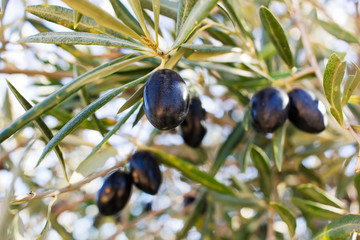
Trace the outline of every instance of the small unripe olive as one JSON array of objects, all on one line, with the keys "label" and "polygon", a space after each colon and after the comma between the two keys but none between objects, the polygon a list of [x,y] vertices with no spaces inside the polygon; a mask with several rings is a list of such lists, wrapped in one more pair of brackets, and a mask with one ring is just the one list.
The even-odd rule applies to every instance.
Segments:
[{"label": "small unripe olive", "polygon": [[143,96],[145,113],[150,123],[155,127],[161,130],[167,130],[175,128],[182,122],[183,122],[188,112],[189,106],[189,95],[187,87],[184,80],[175,71],[167,69],[161,69],[153,73],[149,78],[146,83]]},{"label": "small unripe olive", "polygon": [[289,113],[288,117],[294,126],[303,131],[310,133],[319,133],[324,130],[327,124],[327,120],[326,111],[324,104],[316,98],[314,94],[304,89],[294,89],[288,93],[290,101]]},{"label": "small unripe olive", "polygon": [[104,182],[101,188],[98,192],[96,199],[96,203],[98,207],[99,211],[102,215],[111,215],[115,214],[124,208],[130,197],[132,184],[132,180],[131,176],[127,173],[119,171],[116,171],[107,177]]},{"label": "small unripe olive", "polygon": [[141,150],[133,154],[129,161],[130,163],[130,172],[132,176],[134,184],[141,190],[154,196],[158,191],[159,188],[162,181],[162,176],[156,156],[150,151]]},{"label": "small unripe olive", "polygon": [[200,99],[197,97],[193,97],[195,98],[192,98],[188,113],[184,121],[180,124],[181,134],[185,143],[191,147],[195,148],[199,146],[201,142],[207,131],[204,125],[204,121],[206,113],[204,109],[202,107]]},{"label": "small unripe olive", "polygon": [[251,100],[250,105],[250,117],[252,125],[257,132],[264,133],[271,133],[273,132],[283,125],[287,118],[289,109],[289,100],[288,96],[285,92],[280,89],[273,87],[267,87],[255,93]]}]

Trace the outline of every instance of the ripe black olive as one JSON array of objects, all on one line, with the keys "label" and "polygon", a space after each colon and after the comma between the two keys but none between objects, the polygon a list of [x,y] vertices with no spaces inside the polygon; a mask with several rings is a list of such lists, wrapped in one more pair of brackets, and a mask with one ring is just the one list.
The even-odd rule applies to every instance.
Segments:
[{"label": "ripe black olive", "polygon": [[324,104],[316,98],[314,94],[306,90],[302,89],[294,89],[288,93],[290,104],[288,119],[299,129],[306,132],[311,133],[319,133],[324,130],[327,124],[327,120],[326,111]]},{"label": "ripe black olive", "polygon": [[204,109],[202,108],[200,99],[197,97],[193,97],[195,98],[192,98],[188,113],[184,121],[180,124],[181,130],[181,134],[186,144],[194,148],[197,148],[200,144],[203,138],[207,131],[204,125],[204,121],[206,113]]},{"label": "ripe black olive", "polygon": [[183,122],[188,112],[189,106],[189,96],[187,87],[184,80],[174,71],[167,69],[161,69],[153,73],[147,81],[145,87],[143,96],[145,113],[148,119],[153,126],[161,130],[167,130],[175,128],[182,122]]},{"label": "ripe black olive", "polygon": [[267,87],[255,93],[250,103],[250,117],[252,125],[257,132],[264,133],[271,133],[283,125],[287,118],[289,109],[289,99],[286,93],[279,89],[274,87]]},{"label": "ripe black olive", "polygon": [[162,180],[162,177],[158,162],[154,154],[149,151],[142,150],[136,152],[129,161],[130,163],[130,172],[132,176],[134,184],[140,189],[145,192],[154,195],[157,193]]},{"label": "ripe black olive", "polygon": [[106,178],[101,188],[98,192],[96,200],[97,205],[100,213],[104,215],[111,215],[115,214],[124,208],[130,197],[132,184],[132,178],[130,174],[120,171],[116,171]]}]

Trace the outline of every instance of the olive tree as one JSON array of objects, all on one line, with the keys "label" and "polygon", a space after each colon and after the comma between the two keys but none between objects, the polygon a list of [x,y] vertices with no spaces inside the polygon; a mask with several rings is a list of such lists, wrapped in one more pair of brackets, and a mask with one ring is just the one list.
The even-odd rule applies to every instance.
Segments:
[{"label": "olive tree", "polygon": [[359,201],[360,185],[359,164],[360,122],[359,95],[360,70],[358,66],[360,19],[357,1],[340,1],[288,0],[283,1],[227,0],[104,0],[100,1],[78,0],[36,1],[2,0],[0,20],[1,60],[0,71],[1,75],[0,170],[0,237],[6,239],[289,239],[356,239],[360,230]]}]

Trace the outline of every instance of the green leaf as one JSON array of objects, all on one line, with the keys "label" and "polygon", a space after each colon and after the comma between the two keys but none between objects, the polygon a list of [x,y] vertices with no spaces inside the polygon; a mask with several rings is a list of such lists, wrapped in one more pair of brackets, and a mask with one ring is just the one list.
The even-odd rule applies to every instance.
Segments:
[{"label": "green leaf", "polygon": [[344,209],[346,208],[346,204],[345,204],[339,199],[325,191],[318,187],[312,184],[302,184],[296,189],[299,191],[310,200],[320,203],[328,205],[339,208],[343,208]]},{"label": "green leaf", "polygon": [[136,103],[141,99],[142,99],[145,86],[146,85],[143,85],[123,104],[117,113],[118,114],[122,112],[132,106]]},{"label": "green leaf", "polygon": [[219,182],[213,177],[207,173],[200,170],[195,166],[187,161],[154,148],[149,148],[149,150],[155,154],[162,163],[170,167],[174,168],[178,170],[186,177],[201,184],[202,185],[214,191],[226,194],[234,194],[233,190],[227,186]]},{"label": "green leaf", "polygon": [[[43,5],[26,6],[25,9],[28,12],[48,21],[55,23],[76,31],[82,32],[101,33],[110,35],[121,38],[127,38],[127,37],[110,29],[99,26],[97,22],[87,16],[83,16],[75,29],[74,22],[74,10],[62,7],[43,4]],[[34,19],[28,19],[32,24],[34,24]]]},{"label": "green leaf", "polygon": [[127,59],[129,56],[124,57],[120,58],[99,66],[73,80],[72,82],[64,86],[43,100],[43,101],[36,105],[14,121],[8,126],[0,131],[0,143],[9,137],[28,123],[47,111],[60,103],[84,86],[113,73],[145,58],[149,56],[140,56]]},{"label": "green leaf", "polygon": [[355,66],[356,71],[355,75],[349,75],[349,76],[346,81],[345,84],[342,96],[342,107],[344,107],[346,105],[350,98],[353,93],[358,86],[360,82],[360,70],[356,64],[354,63],[353,62],[354,68]]},{"label": "green leaf", "polygon": [[96,145],[88,156],[83,161],[83,163],[87,162],[89,158],[99,150],[103,145],[107,143],[111,136],[115,134],[120,128],[129,118],[135,111],[138,107],[139,107],[140,103],[139,101],[138,103],[134,105],[132,109],[123,117],[119,120],[117,124],[106,134],[100,143]]},{"label": "green leaf", "polygon": [[82,32],[83,33],[75,32],[44,32],[46,33],[41,33],[31,36],[20,39],[19,42],[27,42],[60,44],[77,45],[75,44],[84,45],[93,45],[112,46],[122,48],[127,48],[140,50],[147,51],[147,48],[140,45],[136,43],[102,34],[97,34]]},{"label": "green leaf", "polygon": [[261,5],[260,10],[260,18],[263,25],[263,27],[268,37],[274,45],[278,52],[280,56],[289,67],[290,68],[294,67],[294,62],[293,58],[287,39],[284,31],[280,24],[271,11],[267,8]]},{"label": "green leaf", "polygon": [[186,44],[186,43],[181,45],[182,48],[186,48],[195,50],[199,52],[212,53],[226,53],[230,52],[241,53],[242,51],[240,48],[232,46],[224,46],[226,45],[220,46],[216,46],[209,44]]},{"label": "green leaf", "polygon": [[287,224],[291,238],[293,238],[295,234],[296,224],[296,219],[293,213],[287,208],[283,205],[279,203],[274,202],[270,202],[270,206],[277,212],[283,221]]},{"label": "green leaf", "polygon": [[326,31],[337,38],[345,41],[349,43],[359,43],[359,40],[357,36],[350,32],[344,29],[338,25],[334,23],[330,23],[325,21],[319,20],[317,20],[317,23]]},{"label": "green leaf", "polygon": [[159,29],[160,21],[159,23],[160,7],[161,1],[159,0],[153,0],[153,10],[154,16],[155,32],[156,40],[156,44],[157,46],[159,42],[158,39]]},{"label": "green leaf", "polygon": [[334,53],[329,59],[324,72],[323,83],[324,91],[327,99],[331,106],[330,111],[331,113],[341,126],[343,125],[343,117],[341,99],[341,84],[344,74],[345,74],[346,62],[341,62],[341,59]]},{"label": "green leaf", "polygon": [[144,82],[149,76],[149,74],[134,81],[124,85],[118,88],[113,90],[95,101],[83,109],[73,118],[69,122],[64,125],[62,129],[58,131],[48,144],[45,147],[41,156],[40,155],[40,160],[42,159],[56,146],[68,135],[73,131],[85,120],[90,116],[97,110],[113,99],[123,91]]},{"label": "green leaf", "polygon": [[218,202],[223,206],[227,206],[234,207],[238,209],[244,207],[259,208],[257,209],[265,208],[266,204],[266,202],[262,200],[257,198],[253,193],[247,192],[238,192],[234,195],[223,194],[214,192],[210,192],[209,195],[209,200],[213,201]]},{"label": "green leaf", "polygon": [[360,215],[356,215],[350,214],[349,215],[341,217],[335,220],[329,224],[318,234],[312,239],[315,240],[341,240],[351,236],[354,232],[360,233]]},{"label": "green leaf", "polygon": [[[161,0],[160,3],[160,14],[170,18],[176,20],[177,16],[177,2],[175,2],[171,0]],[[143,7],[144,8],[153,11],[153,0],[140,0]]]},{"label": "green leaf", "polygon": [[[257,75],[252,72],[246,70],[240,69],[223,64],[214,63],[208,62],[186,62],[192,65],[199,66],[206,68],[210,70],[216,70],[221,72],[228,73],[246,78],[252,78],[257,77],[255,76]],[[235,81],[238,82],[240,81]]]},{"label": "green leaf", "polygon": [[354,185],[357,191],[358,201],[360,207],[360,173],[357,173],[354,178]]},{"label": "green leaf", "polygon": [[176,36],[180,33],[179,32],[190,13],[197,0],[179,0],[178,6],[175,32]]},{"label": "green leaf", "polygon": [[74,11],[74,29],[76,29],[80,22],[83,16],[80,12],[76,11]]},{"label": "green leaf", "polygon": [[239,122],[232,131],[218,151],[216,158],[211,168],[210,173],[211,175],[215,175],[225,161],[227,157],[233,150],[241,141],[244,137],[246,132],[245,131],[243,127],[243,123]]},{"label": "green leaf", "polygon": [[132,125],[133,127],[140,121],[143,116],[144,116],[145,112],[144,108],[143,103],[142,103],[138,112],[134,121],[133,125]]},{"label": "green leaf", "polygon": [[273,147],[275,161],[278,171],[281,172],[282,168],[283,159],[284,145],[285,138],[286,126],[285,125],[280,128],[281,129],[276,130],[274,134]]},{"label": "green leaf", "polygon": [[120,0],[110,0],[110,4],[111,3],[115,13],[117,17],[121,20],[128,26],[132,29],[138,34],[142,36],[143,32],[139,23],[127,9],[121,2]]},{"label": "green leaf", "polygon": [[305,214],[311,216],[315,218],[326,220],[332,220],[340,217],[346,214],[346,210],[338,208],[328,205],[323,204],[313,201],[306,200],[299,198],[294,197],[292,198],[291,199],[292,203],[296,206]]},{"label": "green leaf", "polygon": [[92,151],[96,154],[89,154],[77,167],[72,174],[70,178],[70,183],[73,184],[82,180],[87,177],[94,172],[104,166],[105,163],[109,158],[117,155],[117,152],[115,148],[109,146],[98,152],[94,151]]},{"label": "green leaf", "polygon": [[43,229],[37,239],[38,240],[47,239],[47,232],[48,232],[51,219],[51,213],[52,207],[56,200],[57,200],[57,197],[56,194],[50,202],[48,206],[47,218],[46,223]]},{"label": "green leaf", "polygon": [[143,9],[141,5],[140,0],[128,0],[128,2],[131,6],[138,20],[142,30],[145,34],[148,39],[151,40],[151,37],[147,29],[147,28],[144,17],[143,13]]},{"label": "green leaf", "polygon": [[[38,127],[42,134],[44,138],[46,143],[48,143],[53,137],[53,135],[51,131],[47,126],[40,116],[39,118],[35,120],[35,125]],[[16,98],[20,103],[22,106],[26,111],[32,108],[32,106],[17,90],[10,82],[6,80],[7,83],[10,89]],[[59,146],[55,147],[55,152],[59,160],[64,172],[64,176],[68,182],[68,179],[65,162],[62,152]],[[42,162],[40,161],[35,165],[37,166]]]},{"label": "green leaf", "polygon": [[255,62],[246,54],[233,51],[234,52],[229,52],[225,53],[221,52],[195,52],[190,55],[186,59],[190,61],[202,61],[207,62],[228,63],[248,63],[250,64]]},{"label": "green leaf", "polygon": [[248,164],[247,165],[250,150],[255,138],[255,134],[252,134],[248,140],[246,144],[240,159],[241,171],[241,172],[245,173],[246,169]]},{"label": "green leaf", "polygon": [[272,173],[271,169],[270,160],[266,154],[262,149],[255,145],[252,145],[250,152],[250,154],[252,161],[254,165],[257,169],[258,171],[259,183],[261,191],[262,191],[267,198],[269,198],[272,192]]},{"label": "green leaf", "polygon": [[117,19],[112,16],[108,13],[90,2],[87,0],[75,0],[77,1],[69,0],[61,0],[64,2],[73,9],[80,12],[81,13],[92,18],[98,23],[102,26],[103,26],[124,35],[138,40],[142,41],[141,37],[133,30],[127,26]]},{"label": "green leaf", "polygon": [[193,7],[190,13],[183,24],[182,28],[179,31],[179,35],[177,35],[176,39],[171,48],[171,49],[175,49],[179,47],[183,42],[185,42],[190,35],[205,17],[207,17],[210,12],[216,5],[218,1],[219,0],[200,0],[196,2],[196,3]]}]

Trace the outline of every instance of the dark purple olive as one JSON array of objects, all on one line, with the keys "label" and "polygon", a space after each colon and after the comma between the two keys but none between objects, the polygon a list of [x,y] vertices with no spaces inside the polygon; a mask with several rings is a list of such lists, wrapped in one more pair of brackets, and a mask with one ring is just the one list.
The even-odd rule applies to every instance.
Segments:
[{"label": "dark purple olive", "polygon": [[106,178],[101,188],[98,192],[96,199],[96,203],[98,207],[100,213],[104,215],[113,215],[122,210],[128,201],[130,197],[132,184],[132,178],[130,174],[124,172],[116,171]]},{"label": "dark purple olive", "polygon": [[197,97],[193,97],[195,98],[192,98],[188,113],[184,121],[180,124],[181,130],[181,134],[183,138],[185,143],[191,147],[196,148],[201,144],[201,142],[207,131],[204,125],[204,121],[206,113],[204,109],[202,107],[200,99]]},{"label": "dark purple olive", "polygon": [[176,127],[185,120],[189,107],[189,96],[187,86],[181,76],[174,71],[167,69],[161,69],[153,73],[147,81],[145,87],[143,96],[145,113],[150,123],[155,127],[161,130],[168,130]]},{"label": "dark purple olive", "polygon": [[299,129],[306,132],[311,133],[319,133],[324,130],[327,124],[327,120],[326,111],[324,104],[316,98],[314,94],[306,90],[302,89],[294,89],[288,93],[290,104],[288,119]]},{"label": "dark purple olive", "polygon": [[130,163],[130,172],[132,176],[134,184],[141,190],[154,196],[158,191],[160,185],[162,181],[162,177],[158,162],[154,154],[149,151],[142,150],[136,152],[129,161]]},{"label": "dark purple olive", "polygon": [[283,125],[287,118],[289,109],[289,99],[287,94],[281,90],[277,88],[273,87],[267,87],[255,93],[250,103],[250,117],[252,125],[257,132],[264,133],[271,133]]}]

